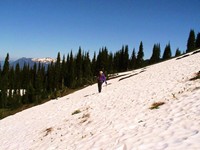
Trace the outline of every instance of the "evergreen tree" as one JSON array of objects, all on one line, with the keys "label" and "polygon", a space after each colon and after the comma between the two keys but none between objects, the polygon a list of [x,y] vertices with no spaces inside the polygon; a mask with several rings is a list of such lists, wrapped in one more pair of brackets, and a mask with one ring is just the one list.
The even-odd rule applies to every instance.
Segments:
[{"label": "evergreen tree", "polygon": [[143,44],[141,40],[138,53],[137,55],[136,64],[137,69],[138,68],[140,68],[144,66],[144,58],[143,60],[144,55],[143,48]]},{"label": "evergreen tree", "polygon": [[89,52],[88,52],[86,53],[85,53],[83,61],[83,68],[82,66],[83,70],[83,83],[84,85],[89,83],[90,85],[92,82],[92,77],[91,64],[89,56]]},{"label": "evergreen tree", "polygon": [[109,73],[113,73],[114,69],[113,71],[114,68],[113,55],[111,52],[109,55],[108,62],[109,66],[108,67],[108,71]]},{"label": "evergreen tree", "polygon": [[187,45],[187,50],[186,51],[187,53],[192,51],[195,50],[195,34],[194,30],[191,30],[188,38]]},{"label": "evergreen tree", "polygon": [[160,60],[160,50],[161,52],[160,48],[160,44],[154,44],[153,48],[153,52],[151,57],[150,60],[150,64],[158,63]]},{"label": "evergreen tree", "polygon": [[70,69],[69,71],[70,67],[69,69],[70,65],[69,67],[70,63],[70,55],[68,52],[67,57],[66,64],[66,68],[65,81],[65,87],[66,85],[69,89],[70,84],[69,75]]},{"label": "evergreen tree", "polygon": [[21,79],[21,77],[20,79],[21,73],[19,64],[18,62],[15,68],[15,77],[14,82],[15,80],[15,85],[14,90],[15,90],[17,94],[20,94],[18,93],[17,93],[21,88],[21,82],[20,84]]},{"label": "evergreen tree", "polygon": [[[109,67],[108,61],[109,63],[108,59],[109,61],[108,52],[108,51],[106,47],[105,47],[101,49],[100,48],[99,53],[97,57],[96,66],[96,70],[98,71],[103,70],[104,72],[104,70],[108,71],[108,65]],[[98,72],[95,73],[98,74]]]},{"label": "evergreen tree", "polygon": [[[16,94],[12,97],[18,97],[16,98],[18,106],[21,105],[22,105],[22,101],[20,100],[22,100],[21,96],[22,96],[20,92],[20,90],[25,90],[21,88],[21,79],[22,81],[21,77],[21,73],[19,64],[18,62],[15,68],[15,72],[14,83],[15,83],[14,88],[14,94]],[[26,93],[21,93],[24,94]]]},{"label": "evergreen tree", "polygon": [[96,75],[98,71],[96,65],[96,60],[97,62],[96,57],[96,53],[95,51],[93,56],[92,63],[92,67],[91,65],[93,76],[95,76]]},{"label": "evergreen tree", "polygon": [[7,94],[9,87],[9,54],[6,55],[8,56],[6,56],[3,68],[2,75],[1,90],[1,104],[2,108],[6,108],[8,103],[8,99]]},{"label": "evergreen tree", "polygon": [[119,52],[116,52],[114,55],[114,72],[119,72],[120,68],[119,70]]},{"label": "evergreen tree", "polygon": [[82,86],[83,82],[83,68],[82,70],[83,63],[83,59],[81,47],[79,47],[78,53],[75,60],[76,64],[75,70],[76,72],[76,77],[77,83],[76,81],[77,85],[75,86],[79,87],[77,86]]},{"label": "evergreen tree", "polygon": [[125,70],[124,67],[126,66],[124,65],[125,63],[124,57],[125,53],[125,49],[123,45],[121,51],[119,51],[119,71],[121,72]]},{"label": "evergreen tree", "polygon": [[135,69],[136,67],[136,58],[135,47],[132,52],[131,58],[130,61],[130,69]]},{"label": "evergreen tree", "polygon": [[27,100],[29,101],[26,101],[26,104],[30,104],[35,102],[35,90],[31,82],[27,85],[26,96],[27,94]]},{"label": "evergreen tree", "polygon": [[62,88],[61,89],[65,88],[63,87],[68,85],[67,84],[67,82],[66,84],[67,80],[66,78],[67,72],[67,64],[66,59],[64,54],[61,67],[61,74],[62,78],[61,76],[62,80]]},{"label": "evergreen tree", "polygon": [[31,84],[33,85],[34,93],[31,94],[33,94],[33,98],[32,99],[34,104],[37,100],[38,94],[37,92],[36,94],[37,90],[36,92],[37,86],[37,65],[35,62],[34,65],[32,69],[31,70],[31,75],[32,79],[31,80]]},{"label": "evergreen tree", "polygon": [[128,45],[125,46],[124,57],[123,55],[124,61],[124,67],[123,67],[125,72],[126,70],[127,72],[129,65],[129,50]]},{"label": "evergreen tree", "polygon": [[196,49],[200,49],[200,33],[197,34],[196,43]]},{"label": "evergreen tree", "polygon": [[47,92],[51,94],[53,91],[54,93],[55,88],[54,83],[54,74],[55,76],[54,71],[54,65],[52,61],[51,64],[48,65],[47,72],[47,78],[46,76],[47,80],[46,78],[47,82],[47,86],[46,84],[47,88],[46,86]]},{"label": "evergreen tree", "polygon": [[181,55],[181,50],[180,52],[179,48],[177,48],[175,53],[175,57],[177,57]]},{"label": "evergreen tree", "polygon": [[9,54],[7,52],[7,56],[6,56],[4,64],[3,69],[2,75],[5,76],[3,75],[8,75],[9,71],[9,65],[10,67],[9,62]]},{"label": "evergreen tree", "polygon": [[38,68],[36,73],[35,86],[35,96],[36,104],[40,104],[43,97],[44,99],[45,97],[44,92],[45,94],[44,83],[45,78],[44,75],[45,77],[44,69],[43,65],[39,62]]},{"label": "evergreen tree", "polygon": [[98,71],[94,73],[97,75],[98,75],[99,70],[102,70],[103,66],[102,54],[102,50],[100,49],[98,54],[97,57],[96,65],[96,69],[94,70]]},{"label": "evergreen tree", "polygon": [[120,51],[117,51],[114,55],[114,65],[113,63],[114,68],[114,72],[119,72],[121,68],[120,67]]},{"label": "evergreen tree", "polygon": [[129,56],[128,52],[129,54],[128,45],[124,46],[123,44],[122,49],[117,53],[119,54],[115,54],[117,55],[115,56],[120,58],[117,58],[119,62],[116,64],[120,65],[118,67],[118,71],[121,71],[119,72],[123,71],[127,71],[129,63]]},{"label": "evergreen tree", "polygon": [[71,88],[75,88],[76,84],[75,75],[75,66],[76,66],[73,55],[72,51],[71,51],[68,65],[69,75],[68,79],[69,87]]},{"label": "evergreen tree", "polygon": [[24,64],[23,68],[21,72],[20,88],[25,89],[25,91],[23,92],[26,92],[22,94],[24,94],[22,100],[22,104],[27,104],[29,103],[28,92],[27,94],[28,88],[28,86],[31,82],[32,84],[33,79],[32,75],[32,71],[29,66],[30,65]]},{"label": "evergreen tree", "polygon": [[163,55],[162,59],[165,60],[170,59],[172,55],[171,52],[171,48],[170,43],[166,45]]},{"label": "evergreen tree", "polygon": [[14,98],[13,97],[14,82],[14,68],[12,67],[10,67],[8,74],[8,81],[7,96],[7,107],[10,108],[15,108],[16,103]]},{"label": "evergreen tree", "polygon": [[105,48],[102,48],[102,67],[103,65],[102,70],[106,73],[108,71],[110,70],[108,70],[109,66],[109,60],[108,51],[107,47],[103,47]]},{"label": "evergreen tree", "polygon": [[55,81],[54,85],[55,84],[56,91],[61,89],[62,85],[62,81],[61,76],[62,78],[61,73],[61,59],[60,52],[58,52],[57,57],[57,59],[55,65],[55,78],[54,83]]}]

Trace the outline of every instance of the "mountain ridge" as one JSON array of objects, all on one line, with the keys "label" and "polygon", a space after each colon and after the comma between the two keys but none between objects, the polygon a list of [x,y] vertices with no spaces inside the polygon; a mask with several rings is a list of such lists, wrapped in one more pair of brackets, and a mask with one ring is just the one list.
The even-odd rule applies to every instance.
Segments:
[{"label": "mountain ridge", "polygon": [[55,63],[56,61],[57,60],[49,57],[41,58],[29,58],[23,57],[18,59],[17,60],[10,63],[10,65],[14,67],[15,68],[18,63],[20,67],[20,68],[24,68],[23,67],[26,63],[28,66],[28,63],[30,67],[33,67],[36,62],[37,66],[39,63],[43,64],[43,65],[46,69],[51,62]]}]

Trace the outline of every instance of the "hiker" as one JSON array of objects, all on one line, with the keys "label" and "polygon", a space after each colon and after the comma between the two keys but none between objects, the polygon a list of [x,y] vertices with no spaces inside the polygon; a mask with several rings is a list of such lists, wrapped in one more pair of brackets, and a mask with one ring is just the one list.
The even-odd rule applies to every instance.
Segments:
[{"label": "hiker", "polygon": [[102,84],[105,82],[107,84],[105,75],[104,75],[103,71],[100,71],[99,74],[97,81],[98,81],[98,90],[100,94],[102,88]]}]

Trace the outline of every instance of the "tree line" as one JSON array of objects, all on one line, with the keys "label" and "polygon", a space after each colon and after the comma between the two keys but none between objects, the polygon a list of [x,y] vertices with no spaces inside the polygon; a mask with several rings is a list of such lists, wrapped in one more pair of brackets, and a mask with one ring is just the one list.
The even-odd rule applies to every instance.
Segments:
[{"label": "tree line", "polygon": [[[138,53],[134,48],[129,57],[129,49],[128,45],[123,45],[121,49],[114,53],[110,52],[107,47],[103,47],[98,51],[98,55],[95,51],[92,60],[89,56],[89,52],[83,51],[80,46],[77,54],[74,55],[72,51],[66,55],[61,56],[60,53],[58,53],[56,62],[49,64],[47,70],[42,63],[37,64],[35,63],[33,67],[30,67],[29,64],[25,64],[21,69],[18,63],[15,67],[9,65],[9,54],[6,55],[5,61],[3,66],[0,65],[0,109],[9,108],[15,109],[20,107],[25,104],[39,104],[46,100],[53,99],[66,94],[68,90],[72,89],[76,89],[81,87],[95,83],[99,70],[103,70],[106,74],[106,75],[114,73],[119,72],[136,69],[149,65],[157,63],[174,57],[172,55],[170,43],[166,44],[163,55],[161,57],[161,49],[160,44],[154,44],[152,52],[150,59],[144,60],[144,55],[143,42],[141,41],[139,46]],[[188,39],[186,52],[190,52],[196,49],[200,48],[200,33],[198,33],[196,37],[194,30],[191,30]],[[176,49],[175,58],[183,53],[178,49]]]}]

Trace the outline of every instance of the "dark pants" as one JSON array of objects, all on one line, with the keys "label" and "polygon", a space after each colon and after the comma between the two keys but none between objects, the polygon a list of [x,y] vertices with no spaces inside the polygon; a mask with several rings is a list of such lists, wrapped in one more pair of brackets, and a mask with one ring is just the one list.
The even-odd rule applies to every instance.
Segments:
[{"label": "dark pants", "polygon": [[102,82],[99,81],[98,84],[98,90],[100,94],[102,87]]}]

